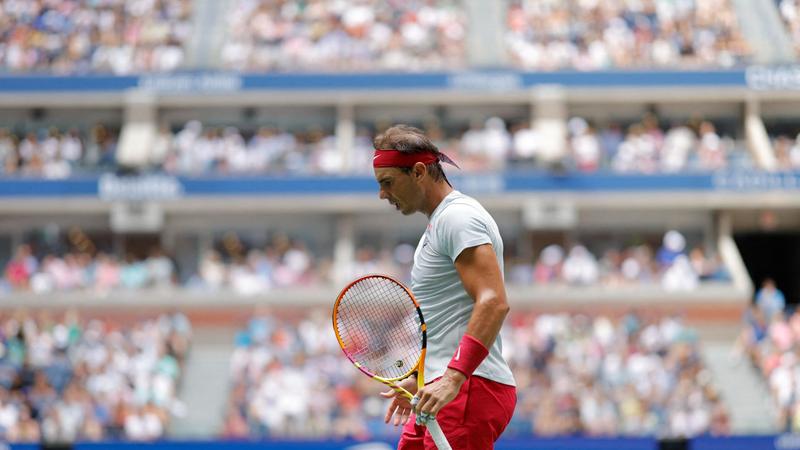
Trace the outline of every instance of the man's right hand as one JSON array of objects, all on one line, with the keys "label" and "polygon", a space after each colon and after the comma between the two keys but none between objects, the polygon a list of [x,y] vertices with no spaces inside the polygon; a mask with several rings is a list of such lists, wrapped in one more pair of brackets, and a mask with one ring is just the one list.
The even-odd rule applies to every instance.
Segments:
[{"label": "man's right hand", "polygon": [[[385,418],[385,423],[389,423],[394,415],[394,426],[406,424],[412,411],[412,407],[408,399],[391,389],[385,392],[379,394],[384,397],[393,399],[387,410]],[[416,376],[413,375],[396,384],[408,391],[412,394],[416,394],[418,386]]]}]

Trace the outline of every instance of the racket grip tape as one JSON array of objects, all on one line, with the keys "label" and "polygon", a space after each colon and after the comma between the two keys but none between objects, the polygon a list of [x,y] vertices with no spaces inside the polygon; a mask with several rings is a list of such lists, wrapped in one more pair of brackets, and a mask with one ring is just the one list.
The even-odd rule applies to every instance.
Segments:
[{"label": "racket grip tape", "polygon": [[446,438],[441,428],[435,418],[427,422],[426,426],[438,450],[453,450]]}]

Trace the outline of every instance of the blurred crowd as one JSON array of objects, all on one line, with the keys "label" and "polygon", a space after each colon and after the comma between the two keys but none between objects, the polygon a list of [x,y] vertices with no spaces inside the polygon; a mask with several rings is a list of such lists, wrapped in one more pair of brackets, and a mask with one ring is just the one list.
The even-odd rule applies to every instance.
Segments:
[{"label": "blurred crowd", "polygon": [[526,261],[521,258],[513,258],[507,262],[507,281],[513,285],[535,285],[601,286],[650,285],[660,286],[667,291],[692,291],[704,282],[730,281],[730,277],[719,256],[706,250],[700,245],[688,247],[686,238],[678,230],[670,230],[664,234],[661,245],[656,248],[646,243],[625,247],[606,246],[599,258],[580,243],[570,246],[568,251],[558,243],[545,246],[534,261]]},{"label": "blurred crowd", "polygon": [[788,308],[786,298],[773,279],[765,278],[757,291],[753,302],[744,314],[744,326],[736,344],[734,356],[736,361],[744,357],[755,367],[762,376],[772,396],[779,430],[795,433],[800,431],[800,311],[795,308]]},{"label": "blurred crowd", "polygon": [[363,439],[390,433],[378,418],[383,415],[383,401],[377,396],[381,385],[360,374],[342,354],[330,329],[330,318],[327,313],[317,310],[304,317],[289,319],[276,317],[268,311],[261,311],[252,318],[246,328],[237,334],[235,350],[231,356],[230,375],[231,383],[223,432],[224,438],[267,437],[354,437]]},{"label": "blurred crowd", "polygon": [[597,130],[583,118],[573,118],[568,123],[570,162],[572,167],[580,171],[594,171],[600,168],[607,168],[620,173],[676,173],[690,171],[714,171],[724,169],[755,168],[750,154],[743,144],[735,141],[733,137],[719,134],[713,122],[699,118],[684,122],[675,122],[663,128],[658,117],[647,113],[640,121],[629,125],[626,130],[614,125]]},{"label": "blurred crowd", "polygon": [[[703,434],[725,435],[729,433],[729,417],[700,359],[696,335],[676,317],[647,318],[633,312],[616,321],[603,316],[532,314],[527,313],[511,316],[504,331],[504,353],[512,365],[518,385],[518,406],[513,420],[505,434],[567,435],[579,433],[594,436],[692,436]],[[231,358],[231,384],[223,436],[227,438],[264,437],[344,437],[367,438],[397,433],[396,429],[382,423],[387,402],[377,395],[384,386],[358,372],[343,355],[331,333],[328,315],[320,310],[288,321],[262,311],[236,337],[236,348]],[[293,392],[291,399],[281,392]]]},{"label": "blurred crowd", "polygon": [[[235,0],[224,16],[224,25],[194,32],[194,0],[1,0],[0,5],[0,71],[75,74],[92,72],[120,74],[176,71],[186,66],[191,36],[220,34],[219,58],[209,64],[222,69],[255,72],[282,71],[437,71],[466,69],[468,65],[467,46],[468,16],[460,0],[389,0],[289,1]],[[513,0],[506,14],[505,42],[513,66],[528,70],[728,67],[742,65],[750,59],[751,50],[743,38],[731,0],[643,0]],[[777,5],[793,37],[798,34],[796,0],[780,0]]]},{"label": "blurred crowd", "polygon": [[3,315],[0,319],[0,440],[7,442],[61,442],[111,440],[156,440],[163,437],[171,417],[183,414],[184,407],[176,396],[191,338],[191,327],[186,317],[179,313],[163,314],[157,318],[124,324],[94,319],[86,320],[72,310],[57,318],[44,311],[34,315],[23,311]]},{"label": "blurred crowd", "polygon": [[[128,252],[123,259],[98,249],[84,236],[82,250],[73,245],[51,247],[20,244],[7,261],[1,261],[0,293],[27,292],[38,294],[77,291],[91,292],[100,296],[119,291],[145,289],[166,290],[182,288],[206,292],[226,291],[245,296],[258,295],[275,288],[316,286],[353,278],[364,273],[386,273],[408,282],[415,248],[409,241],[381,247],[365,243],[355,246],[352,262],[334,267],[331,255],[311,247],[307,240],[278,233],[259,245],[245,243],[234,233],[228,233],[222,241],[205,252],[187,267],[176,265],[176,257],[168,254],[159,246],[153,246],[144,257]],[[559,244],[546,245],[533,259],[518,256],[519,248],[508,252],[505,263],[507,283],[516,286],[598,286],[655,285],[669,291],[693,291],[706,282],[726,282],[731,279],[718,255],[701,245],[688,245],[685,236],[675,229],[664,233],[661,245],[657,246],[644,242],[631,246],[591,240],[585,245],[577,243],[564,247]],[[589,248],[598,248],[598,253],[590,252]],[[177,260],[186,261],[178,254]]]},{"label": "blurred crowd", "polygon": [[624,126],[620,123],[610,123],[600,127],[581,117],[574,117],[567,121],[566,152],[555,150],[551,138],[524,122],[512,122],[509,127],[500,117],[490,117],[484,124],[476,123],[459,137],[447,139],[435,125],[427,130],[437,139],[441,150],[453,155],[465,170],[495,170],[521,168],[544,168],[552,170],[580,172],[612,171],[618,173],[677,173],[755,167],[748,151],[743,144],[726,135],[720,135],[713,122],[699,118],[667,124],[655,114],[647,113],[640,120]]},{"label": "blurred crowd", "polygon": [[736,13],[730,0],[689,0],[685,1],[657,0],[642,1],[636,0],[514,0],[508,10],[506,43],[514,65],[526,70],[555,70],[566,69],[589,70],[647,68],[688,69],[702,67],[728,67],[742,65],[749,60],[751,50],[741,34]]},{"label": "blurred crowd", "polygon": [[36,72],[62,74],[109,73],[120,75],[133,73],[174,71],[183,65],[185,57],[185,48],[192,31],[192,0],[0,0],[0,72]]},{"label": "blurred crowd", "polygon": [[176,286],[175,266],[172,260],[166,256],[160,247],[154,247],[146,258],[138,258],[132,253],[121,259],[107,253],[72,250],[61,253],[44,252],[40,257],[34,251],[31,245],[24,244],[17,247],[11,258],[4,266],[4,276],[0,283],[0,292],[30,292],[41,294],[87,290],[101,295],[123,289],[164,288]]},{"label": "blurred crowd", "polygon": [[22,133],[15,133],[7,128],[0,128],[0,175],[34,177],[41,177],[49,179],[63,179],[84,171],[111,170],[116,168],[116,150],[118,138],[118,130],[97,123],[86,133],[77,128],[62,130],[56,127],[43,128]]},{"label": "blurred crowd", "polygon": [[459,0],[349,0],[329,1],[313,0],[304,2],[243,0],[236,0],[227,17],[227,36],[221,50],[221,63],[224,68],[242,71],[363,71],[384,70],[423,71],[464,69],[466,63],[466,15]]},{"label": "blurred crowd", "polygon": [[[599,128],[583,118],[575,117],[568,121],[566,141],[558,144],[563,150],[553,150],[552,137],[541,135],[540,131],[521,121],[508,123],[499,117],[490,117],[484,122],[475,122],[467,129],[443,129],[437,121],[423,124],[425,131],[443,152],[452,157],[464,172],[500,171],[506,169],[542,169],[577,172],[611,171],[618,173],[678,173],[755,167],[752,158],[743,144],[724,134],[718,132],[713,122],[698,118],[665,126],[657,116],[647,113],[642,119],[627,126],[614,123]],[[369,127],[359,127],[348,157],[337,148],[336,136],[320,127],[291,132],[277,127],[264,126],[252,131],[232,126],[220,127],[204,125],[197,121],[189,121],[175,133],[165,125],[159,132],[148,158],[149,169],[174,174],[339,174],[346,170],[345,158],[350,158],[351,171],[362,174],[371,173],[372,137],[374,133]]]},{"label": "blurred crowd", "polygon": [[223,247],[208,250],[202,257],[196,273],[189,278],[186,283],[187,288],[205,291],[229,290],[240,295],[256,295],[277,287],[291,287],[312,286],[329,281],[330,258],[313,253],[305,240],[291,237],[284,234],[277,234],[263,246],[245,246],[236,235],[230,234]]},{"label": "blurred crowd", "polygon": [[[265,125],[256,128],[206,125],[193,119],[175,130],[165,125],[160,128],[143,162],[143,167],[121,167],[116,160],[118,130],[98,123],[85,133],[76,128],[64,130],[54,127],[19,133],[0,127],[0,161],[5,175],[40,177],[58,179],[88,171],[141,170],[193,176],[213,174],[232,175],[287,174],[291,175],[340,174],[347,171],[349,159],[350,173],[371,174],[372,136],[377,132],[369,126],[359,126],[352,147],[346,153],[342,152],[332,131],[317,126],[293,130]],[[663,119],[649,113],[631,124],[611,123],[601,126],[580,117],[573,117],[567,123],[566,141],[553,143],[553,139],[524,121],[506,121],[499,117],[491,117],[481,122],[475,121],[466,129],[451,127],[446,130],[435,120],[422,124],[424,130],[442,151],[452,157],[464,172],[479,172],[521,169],[542,169],[560,172],[583,173],[606,171],[617,173],[681,173],[755,168],[755,164],[745,144],[718,130],[714,122],[700,118],[666,124]],[[800,154],[794,142],[785,137],[775,139],[775,153],[784,168],[797,168]]]},{"label": "blurred crowd", "polygon": [[149,155],[149,164],[151,168],[169,173],[195,175],[209,173],[234,174],[303,174],[336,173],[342,170],[342,159],[333,134],[321,128],[314,128],[293,132],[273,127],[263,126],[253,131],[244,130],[231,126],[221,127],[205,126],[198,121],[189,121],[176,133],[166,126],[160,129]]},{"label": "blurred crowd", "polygon": [[504,352],[510,362],[518,384],[518,406],[510,427],[509,433],[533,433],[546,436],[583,434],[593,436],[632,435],[636,436],[689,437],[703,434],[726,435],[730,433],[729,413],[711,382],[711,376],[701,360],[697,335],[674,316],[649,316],[632,312],[615,321],[605,316],[532,314],[524,314],[513,317],[504,342]]}]

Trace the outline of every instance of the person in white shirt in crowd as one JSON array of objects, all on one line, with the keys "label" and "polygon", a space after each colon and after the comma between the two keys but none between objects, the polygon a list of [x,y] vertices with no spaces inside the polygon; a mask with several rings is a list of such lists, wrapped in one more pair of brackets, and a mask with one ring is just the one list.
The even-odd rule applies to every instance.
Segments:
[{"label": "person in white shirt in crowd", "polygon": [[60,143],[60,156],[73,167],[77,166],[80,162],[83,156],[83,146],[78,129],[72,128],[67,133],[62,136]]},{"label": "person in white shirt in crowd", "polygon": [[177,162],[175,170],[180,173],[192,173],[200,164],[195,161],[199,158],[196,152],[196,146],[203,130],[202,124],[196,120],[191,120],[185,124],[183,128],[175,137],[175,146],[177,153]]},{"label": "person in white shirt in crowd", "polygon": [[326,174],[336,174],[341,173],[344,167],[344,162],[342,154],[337,147],[336,138],[334,135],[325,133],[320,129],[316,129],[315,134],[314,141],[311,145],[311,168],[314,172]]},{"label": "person in white shirt in crowd", "polygon": [[175,146],[176,138],[173,134],[168,123],[162,123],[159,127],[147,158],[147,167],[152,170],[163,170],[172,174],[177,171],[177,158]]},{"label": "person in white shirt in crowd", "polygon": [[208,250],[199,264],[199,276],[204,288],[215,290],[222,288],[228,277],[227,270],[221,259],[219,253],[214,250]]},{"label": "person in white shirt in crowd", "polygon": [[598,139],[594,131],[587,121],[578,117],[574,117],[568,121],[567,127],[570,135],[569,144],[575,163],[577,170],[584,172],[594,172],[599,168],[602,157],[602,150]]},{"label": "person in white shirt in crowd", "polygon": [[174,265],[170,258],[165,254],[163,249],[159,246],[154,246],[151,250],[145,262],[149,276],[150,284],[155,287],[162,288],[173,287]]},{"label": "person in white shirt in crowd", "polygon": [[247,172],[251,170],[249,157],[245,141],[238,128],[230,126],[224,128],[221,140],[221,147],[219,157],[220,171],[224,173],[237,174]]},{"label": "person in white shirt in crowd", "polygon": [[253,267],[248,260],[243,257],[237,257],[229,266],[228,272],[229,274],[229,283],[232,290],[237,294],[245,296],[252,296],[264,292],[268,287],[268,280],[258,276]]},{"label": "person in white shirt in crowd", "polygon": [[482,157],[485,151],[484,144],[484,133],[483,126],[478,120],[472,120],[469,128],[461,137],[459,148],[460,161],[465,170],[474,170],[485,166]]},{"label": "person in white shirt in crowd", "polygon": [[565,281],[571,285],[590,286],[596,284],[599,279],[599,267],[596,259],[583,245],[575,245],[570,250],[562,265],[562,275]]},{"label": "person in white shirt in crowd", "polygon": [[727,165],[728,149],[726,143],[716,132],[715,126],[710,121],[702,121],[698,130],[699,138],[699,146],[698,150],[700,167],[706,170],[715,170],[723,168]]},{"label": "person in white shirt in crowd", "polygon": [[691,264],[687,255],[681,254],[676,257],[672,264],[662,275],[662,285],[666,291],[691,291],[696,289],[699,284],[699,278]]},{"label": "person in white shirt in crowd", "polygon": [[664,288],[669,291],[684,290],[695,290],[699,283],[699,278],[693,267],[686,253],[686,240],[684,236],[676,230],[668,230],[663,237],[663,244],[656,256],[657,261],[659,264],[663,273],[661,283]]},{"label": "person in white shirt in crowd", "polygon": [[661,170],[666,173],[673,173],[682,171],[686,168],[691,152],[696,148],[697,140],[694,133],[687,126],[680,124],[676,124],[671,127],[666,134],[663,147],[661,151]]},{"label": "person in white shirt in crowd", "polygon": [[527,123],[520,123],[512,130],[512,144],[511,157],[513,165],[532,166],[536,163],[539,151],[540,139],[539,133]]},{"label": "person in white shirt in crowd", "polygon": [[205,127],[203,132],[198,139],[193,150],[196,156],[195,165],[192,172],[197,175],[220,171],[224,172],[225,166],[223,163],[224,153],[224,145],[220,128]]},{"label": "person in white shirt in crowd", "polygon": [[506,127],[505,121],[499,117],[494,116],[487,119],[483,133],[483,153],[486,164],[485,168],[491,171],[503,171],[511,149],[511,137]]},{"label": "person in white shirt in crowd", "polygon": [[64,179],[69,177],[72,172],[72,168],[69,162],[63,158],[59,149],[58,148],[53,156],[45,160],[42,170],[42,175],[47,179]]}]

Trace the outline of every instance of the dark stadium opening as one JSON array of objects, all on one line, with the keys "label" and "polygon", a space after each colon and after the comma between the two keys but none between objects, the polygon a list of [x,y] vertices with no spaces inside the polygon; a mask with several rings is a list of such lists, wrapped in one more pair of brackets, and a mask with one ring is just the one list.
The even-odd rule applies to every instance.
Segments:
[{"label": "dark stadium opening", "polygon": [[800,267],[800,232],[747,232],[743,233],[736,233],[734,237],[756,292],[766,278],[771,278],[775,281],[776,287],[782,291],[785,297],[787,305],[796,306],[800,301],[800,277],[798,277],[798,267]]},{"label": "dark stadium opening", "polygon": [[161,248],[161,239],[160,235],[149,233],[130,233],[121,235],[124,251],[126,255],[130,255],[134,259],[145,259],[155,249]]}]

